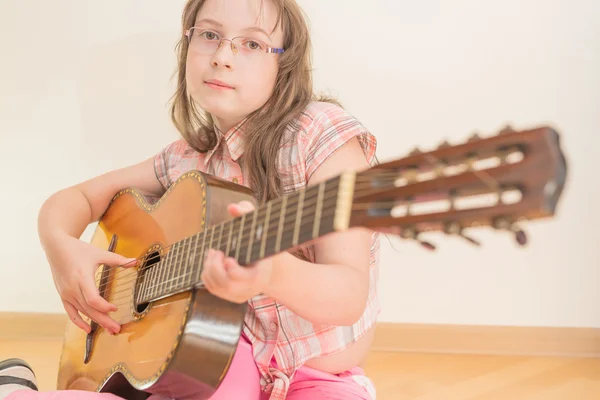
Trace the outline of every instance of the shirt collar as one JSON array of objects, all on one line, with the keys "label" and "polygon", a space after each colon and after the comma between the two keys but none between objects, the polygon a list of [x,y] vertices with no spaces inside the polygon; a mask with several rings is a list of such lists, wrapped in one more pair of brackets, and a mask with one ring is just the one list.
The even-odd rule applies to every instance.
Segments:
[{"label": "shirt collar", "polygon": [[224,135],[214,124],[214,128],[217,138],[217,142],[214,148],[207,152],[205,159],[205,165],[207,165],[213,155],[221,146],[225,145],[229,152],[230,156],[233,161],[237,161],[243,153],[244,149],[244,142],[243,144],[244,135],[243,125],[248,120],[246,118],[232,128]]}]

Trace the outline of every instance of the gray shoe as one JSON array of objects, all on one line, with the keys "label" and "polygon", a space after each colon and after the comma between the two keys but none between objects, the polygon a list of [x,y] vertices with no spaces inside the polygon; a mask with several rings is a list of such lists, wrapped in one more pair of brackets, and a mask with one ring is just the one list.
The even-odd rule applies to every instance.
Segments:
[{"label": "gray shoe", "polygon": [[29,364],[23,360],[16,358],[12,358],[0,362],[0,386],[5,385],[19,385],[33,390],[38,391],[37,383],[35,378],[35,374]]}]

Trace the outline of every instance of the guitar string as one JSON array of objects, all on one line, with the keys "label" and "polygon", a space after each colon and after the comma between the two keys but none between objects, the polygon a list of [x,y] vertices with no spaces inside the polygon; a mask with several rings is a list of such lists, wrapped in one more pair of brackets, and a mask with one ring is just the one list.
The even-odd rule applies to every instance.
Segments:
[{"label": "guitar string", "polygon": [[[208,227],[206,230],[208,236],[208,232],[212,231],[213,235],[214,234],[220,235],[217,232],[220,227],[230,222],[231,221],[225,221],[214,226]],[[255,232],[246,232],[246,227],[244,229],[242,237],[239,242],[243,242],[249,239],[250,237],[255,235]],[[149,258],[147,255],[141,258],[141,262],[147,262],[152,261],[157,258],[160,258],[160,256],[155,255]],[[318,197],[314,195],[315,201],[310,200],[304,202],[304,207],[309,207],[315,204]],[[277,234],[276,232],[269,234],[267,231],[267,237],[265,240],[273,239]],[[311,217],[314,215],[314,211],[309,212],[311,213],[306,213],[302,215],[303,218],[307,217]],[[166,250],[178,244],[174,243],[164,247],[163,250]],[[149,266],[136,270],[140,272],[146,269],[150,268],[154,265],[147,265]],[[280,205],[278,205],[279,209],[275,208],[270,209],[275,213],[280,211]],[[281,234],[289,233],[290,230],[286,228]],[[328,197],[323,203],[332,201],[332,198]],[[198,247],[196,246],[200,239],[199,236],[198,236],[197,241],[194,247]],[[138,275],[134,270],[128,269],[133,272],[131,274]],[[213,247],[219,247],[215,242]],[[116,266],[114,267],[108,267],[113,269],[121,266]],[[105,286],[111,283],[106,281]],[[264,223],[259,226],[264,228]],[[324,198],[327,193],[326,191],[324,194]],[[97,288],[102,289],[101,285]],[[290,205],[296,205],[291,203],[290,203]],[[198,233],[197,235],[201,235],[201,233]],[[260,213],[257,213],[257,217]],[[269,218],[269,222],[273,222],[270,220]],[[330,191],[334,189],[333,187]],[[185,244],[182,245],[185,246]]]},{"label": "guitar string", "polygon": [[[186,266],[186,274],[182,276],[175,277],[166,281],[159,282],[146,288],[145,290],[151,290],[158,287],[161,287],[166,284],[175,281],[180,281],[185,282],[187,277],[198,273],[198,271],[192,268],[188,274]],[[111,301],[114,303],[122,299],[115,295],[119,292],[111,294],[115,298]],[[181,289],[188,288],[188,286],[193,287],[194,285],[190,283],[180,288]],[[132,288],[127,288],[127,292],[128,292],[126,297],[134,297],[129,295]],[[161,293],[161,297],[162,296],[169,293]],[[335,202],[334,204],[331,206],[335,206]],[[149,292],[152,293],[152,291]]]},{"label": "guitar string", "polygon": [[[148,262],[160,257],[160,255],[152,255],[150,258],[148,253],[142,257],[126,264],[114,266],[105,266],[105,268],[113,269],[137,263],[137,261]],[[303,207],[310,207],[314,205],[318,199],[318,191],[305,198],[303,203]],[[340,188],[336,186],[325,190],[323,194],[324,202],[335,201],[338,198],[329,196],[332,191],[336,191]],[[271,214],[274,215],[281,212],[282,201],[276,201],[271,209]],[[242,236],[238,242],[243,242],[249,239],[251,235],[256,234],[246,230],[246,225],[242,233]],[[217,232],[221,226],[229,223],[232,221],[225,221],[207,229],[207,231],[212,231],[213,234],[219,234]],[[294,196],[296,198],[286,204],[286,208],[295,206],[299,200],[299,196]],[[310,213],[302,213],[302,218],[314,216],[315,210],[310,210]],[[132,270],[132,275],[137,275],[136,271],[140,272],[147,268],[151,268],[152,264],[137,270]],[[168,250],[169,248],[179,244],[180,245],[185,246],[185,244],[181,244],[182,241],[166,246],[161,249]],[[273,239],[277,234],[278,233],[268,234],[266,241],[267,240]],[[293,217],[295,216],[287,213],[283,215],[286,220],[289,217]],[[263,207],[262,212],[258,212],[257,216],[266,212]],[[291,230],[285,230],[281,233],[285,234],[291,232]],[[110,281],[104,284],[105,286],[111,283]],[[360,188],[355,194],[361,192]],[[246,215],[251,215],[254,213],[249,213]],[[98,288],[102,288],[101,284]],[[262,223],[260,226],[264,226]]]},{"label": "guitar string", "polygon": [[[148,292],[152,293],[151,289],[160,288],[169,282],[180,281],[187,284],[184,287],[192,286],[192,282],[188,283],[186,281],[187,278],[201,273],[202,268],[203,266],[201,262],[192,267],[189,272],[187,266],[182,274],[174,277],[168,280],[161,281],[146,287],[144,290]],[[114,287],[120,287],[119,291],[113,292],[111,294],[110,302],[114,304],[123,298],[118,296],[125,292],[129,294],[132,288],[131,284],[138,278],[128,279],[128,276],[124,282],[117,278],[116,280],[118,284]],[[324,218],[328,218],[333,216],[335,212],[335,203],[333,207],[329,206],[325,208],[322,217]],[[130,285],[124,289],[121,287],[124,285]],[[289,233],[290,229],[286,232]]]},{"label": "guitar string", "polygon": [[[397,201],[392,202],[376,202],[377,206],[381,207],[386,206],[386,207],[390,206],[393,207],[398,205]],[[353,205],[353,210],[360,210],[372,207],[371,205],[364,204],[362,205]],[[275,213],[279,212],[283,202],[279,201],[273,204],[277,207],[272,209]],[[488,175],[487,177],[483,176],[480,176],[480,180],[489,182],[490,180],[493,182],[495,181]],[[368,180],[369,188],[372,191],[372,177],[363,177]],[[248,236],[244,233],[240,241],[243,241],[249,238],[250,232]],[[398,173],[394,172],[392,176],[394,179],[398,179]],[[298,202],[295,200],[287,204],[290,206],[294,205]],[[138,276],[138,272],[135,271],[131,274],[135,276],[134,279]],[[311,193],[313,198],[319,194],[317,193]],[[493,190],[495,185],[491,184],[487,184],[491,187]],[[335,187],[328,190],[330,191],[338,188],[339,187]],[[272,236],[267,238],[267,240],[272,239]],[[154,256],[149,260],[151,260],[158,256]],[[106,282],[106,284],[110,284],[112,282]],[[358,191],[360,192],[361,190],[359,187]],[[144,269],[143,267],[139,272]],[[309,216],[308,214],[303,216]],[[430,157],[430,159],[432,158],[434,157]],[[297,198],[298,196],[294,196]],[[474,171],[477,172],[479,171]]]},{"label": "guitar string", "polygon": [[[371,170],[364,171],[359,175],[356,176],[355,191],[355,195],[364,195],[363,189],[367,186],[367,190],[372,190],[376,191],[377,189],[381,190],[381,188],[377,188],[373,189],[373,178],[380,178],[379,184],[389,184],[393,180],[401,179],[402,178],[398,175],[402,173],[401,168],[394,168],[387,172],[379,170],[373,173]],[[148,261],[146,254],[145,256],[138,258],[134,261],[113,267],[111,265],[109,268],[123,267],[134,263],[140,260],[145,262]],[[292,196],[294,197],[292,201],[288,203],[288,206],[292,206],[297,204],[297,199],[300,196]],[[273,204],[280,206],[281,202],[276,200]],[[318,193],[311,193],[313,199]],[[168,247],[163,248],[168,250]]]},{"label": "guitar string", "polygon": [[[486,183],[491,190],[497,190],[498,186],[496,180],[484,171],[479,171],[471,169],[466,172],[474,172],[479,178],[482,182]],[[357,177],[355,185],[360,190],[360,185],[361,181],[366,181],[369,186],[369,190],[375,191],[372,184],[373,176],[363,176],[364,179],[360,179]],[[384,182],[391,180],[395,181],[402,178],[399,176],[399,172],[398,170],[385,174]],[[380,174],[371,174],[381,178],[384,174],[378,173]],[[128,298],[133,299],[133,292],[132,290],[128,297]],[[439,161],[434,157],[429,156],[429,160],[433,159]],[[356,209],[355,205],[353,205],[352,210]],[[397,204],[397,202],[393,202],[393,206]],[[382,188],[380,187],[377,189],[382,190]],[[378,205],[382,205],[379,201]],[[284,215],[284,221],[286,218]],[[292,203],[290,201],[290,206]],[[381,184],[381,180],[379,183]]]},{"label": "guitar string", "polygon": [[[479,171],[471,169],[470,172],[474,172],[478,175],[479,179],[488,185],[492,189],[496,189],[496,181],[487,174],[481,173],[483,171]],[[359,176],[368,181],[369,189],[373,191],[372,184],[373,176]],[[282,203],[281,201],[277,201],[272,204],[278,208],[271,210],[276,213],[281,210]],[[396,206],[399,202],[389,202],[387,203],[377,202],[377,206],[389,205]],[[395,179],[393,180],[399,179],[397,171],[390,172],[389,177]],[[432,159],[438,163],[440,162],[434,157],[429,156],[430,163]],[[296,201],[292,201],[287,205],[291,206],[295,205]],[[330,191],[335,189],[339,189],[339,185],[326,191]],[[137,278],[138,274],[136,271],[131,274]],[[376,177],[380,177],[383,174],[379,173],[380,174],[372,174]],[[317,193],[311,193],[313,198],[318,195],[318,191]],[[361,184],[363,179],[356,178],[357,181]],[[179,280],[182,278],[177,278],[167,281],[168,282],[175,280]],[[372,206],[363,204],[363,207],[367,208]],[[247,238],[250,236],[243,235],[242,240]],[[353,210],[362,209],[359,207],[353,207]],[[266,240],[272,239],[274,237],[270,235]],[[286,218],[287,215],[284,215],[284,221]],[[105,285],[111,283],[107,281]],[[297,198],[300,196],[293,196]]]},{"label": "guitar string", "polygon": [[[187,291],[195,286],[194,282],[187,282],[188,278],[190,278],[201,273],[203,265],[198,265],[197,268],[190,271],[184,271],[184,273],[171,279],[155,283],[145,288],[145,293],[152,293],[153,289],[163,289],[166,284],[176,281],[185,283],[185,285],[180,287],[176,292],[168,292],[160,293],[160,296],[152,295],[152,297],[161,297],[179,292]],[[130,301],[133,297],[135,289],[132,285],[125,290],[121,290],[118,296],[112,296],[106,299],[119,308],[130,303]],[[149,302],[153,300],[148,300]]]}]

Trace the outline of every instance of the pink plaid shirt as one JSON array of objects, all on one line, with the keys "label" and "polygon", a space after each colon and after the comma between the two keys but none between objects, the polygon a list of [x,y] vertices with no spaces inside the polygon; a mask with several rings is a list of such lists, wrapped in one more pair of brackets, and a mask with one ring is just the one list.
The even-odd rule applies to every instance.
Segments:
[{"label": "pink plaid shirt", "polygon": [[[281,304],[263,295],[257,296],[250,300],[243,331],[252,343],[255,360],[262,376],[261,385],[264,391],[270,394],[270,400],[285,399],[293,373],[311,358],[324,356],[343,350],[356,341],[376,323],[376,318],[380,310],[376,289],[379,259],[379,235],[374,232],[370,255],[370,290],[363,316],[353,326],[331,326],[312,323],[298,316]],[[357,119],[338,106],[322,102],[312,102],[287,132],[281,149],[279,165],[285,193],[292,192],[304,187],[313,173],[334,151],[354,137],[358,137],[369,163],[375,158],[376,140]],[[243,121],[218,140],[216,148],[205,154],[197,153],[182,138],[165,147],[155,158],[155,170],[158,178],[166,189],[184,173],[191,170],[198,170],[243,185],[247,181],[238,162],[243,153]],[[312,246],[302,246],[301,250],[308,259],[314,262],[314,251]],[[272,364],[273,356],[277,367]]]}]

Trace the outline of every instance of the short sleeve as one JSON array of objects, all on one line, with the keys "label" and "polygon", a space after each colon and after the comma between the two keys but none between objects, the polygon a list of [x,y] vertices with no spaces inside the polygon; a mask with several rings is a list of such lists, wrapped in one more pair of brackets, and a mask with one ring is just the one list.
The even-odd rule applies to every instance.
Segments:
[{"label": "short sleeve", "polygon": [[304,141],[306,181],[307,182],[320,165],[325,161],[337,150],[353,138],[357,137],[365,155],[368,164],[372,165],[376,155],[377,139],[366,129],[364,125],[348,112],[335,104],[319,103],[319,108],[310,124],[305,131]]},{"label": "short sleeve", "polygon": [[185,151],[186,143],[184,139],[180,139],[171,143],[163,148],[163,149],[154,156],[154,166],[156,177],[163,186],[166,191],[172,183],[171,173],[179,163]]}]

